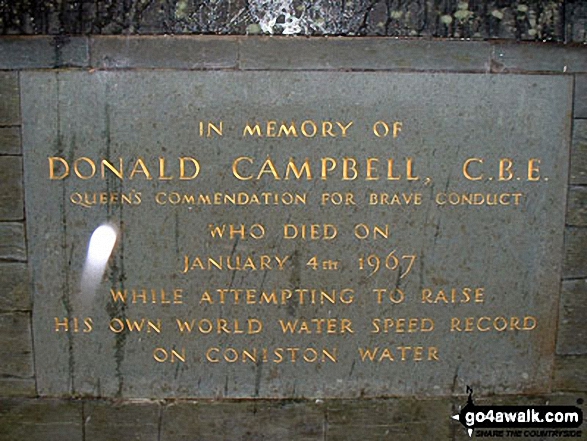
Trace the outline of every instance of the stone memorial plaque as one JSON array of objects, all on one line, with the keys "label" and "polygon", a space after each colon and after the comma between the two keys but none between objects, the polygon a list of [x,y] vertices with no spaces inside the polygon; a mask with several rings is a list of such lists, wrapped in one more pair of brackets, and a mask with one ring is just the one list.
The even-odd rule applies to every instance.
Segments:
[{"label": "stone memorial plaque", "polygon": [[[559,292],[569,147],[572,78],[557,76],[319,72],[189,72],[137,71],[21,72],[24,163],[27,223],[34,288],[33,329],[38,390],[43,395],[76,394],[111,397],[276,397],[439,396],[472,385],[478,393],[545,393],[552,370]],[[91,234],[105,222],[115,227],[119,237],[102,277],[82,283]]]}]

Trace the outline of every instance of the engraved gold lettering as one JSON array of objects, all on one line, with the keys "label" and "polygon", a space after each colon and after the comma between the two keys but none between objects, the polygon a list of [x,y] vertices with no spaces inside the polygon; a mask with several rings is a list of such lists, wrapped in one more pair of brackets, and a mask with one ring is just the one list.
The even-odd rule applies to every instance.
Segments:
[{"label": "engraved gold lettering", "polygon": [[[49,180],[61,180],[66,178],[69,174],[70,169],[69,164],[65,159],[58,157],[48,157],[49,165]],[[56,164],[61,164],[63,171],[58,175],[55,170]]]}]

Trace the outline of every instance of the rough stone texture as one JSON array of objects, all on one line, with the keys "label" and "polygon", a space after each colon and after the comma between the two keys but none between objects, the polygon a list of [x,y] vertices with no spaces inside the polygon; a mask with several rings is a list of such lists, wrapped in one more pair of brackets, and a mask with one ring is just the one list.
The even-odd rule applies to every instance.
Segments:
[{"label": "rough stone texture", "polygon": [[567,225],[581,227],[587,227],[587,187],[571,187],[569,191],[568,198],[567,218],[566,221]]},{"label": "rough stone texture", "polygon": [[11,221],[22,220],[24,217],[24,202],[23,181],[22,158],[15,156],[0,156],[0,187],[2,190],[0,193],[0,221]]},{"label": "rough stone texture", "polygon": [[559,326],[557,340],[557,353],[565,355],[572,354],[587,354],[587,279],[580,279],[563,281],[561,295],[559,321]]},{"label": "rough stone texture", "polygon": [[573,126],[573,138],[571,150],[570,181],[570,185],[587,185],[587,120],[575,119]]},{"label": "rough stone texture", "polygon": [[587,11],[580,1],[565,0],[533,0],[525,2],[514,2],[471,0],[465,2],[450,0],[441,2],[434,0],[413,1],[383,0],[346,2],[338,0],[275,0],[215,2],[191,2],[184,0],[172,0],[87,2],[80,0],[49,0],[38,4],[25,2],[0,2],[0,32],[11,34],[175,34],[181,33],[234,34],[254,33],[312,35],[383,35],[405,37],[493,38],[537,41],[563,41],[584,42],[586,38]]},{"label": "rough stone texture", "polygon": [[0,127],[0,155],[18,155],[22,153],[20,131],[20,127],[16,126],[10,127]]},{"label": "rough stone texture", "polygon": [[555,358],[553,391],[575,391],[584,393],[587,389],[587,355],[569,355],[567,356],[559,356]]},{"label": "rough stone texture", "polygon": [[[20,124],[20,109],[19,98],[18,75],[17,73],[9,72],[0,72],[0,125],[15,125]],[[0,44],[0,48],[4,45]]]},{"label": "rough stone texture", "polygon": [[50,37],[44,36],[36,37],[4,37],[0,39],[0,69],[22,69],[45,68],[82,67],[87,67],[89,62],[88,39],[84,37],[60,36]]},{"label": "rough stone texture", "polygon": [[260,401],[252,402],[205,402],[188,402],[168,405],[163,411],[161,433],[161,441],[189,441],[197,439],[204,439],[208,441],[237,440],[294,440],[311,441],[324,440],[324,411],[323,406],[309,403],[275,402]]},{"label": "rough stone texture", "polygon": [[574,109],[574,118],[587,118],[587,74],[578,74],[575,76]]},{"label": "rough stone texture", "polygon": [[84,404],[85,441],[109,441],[119,439],[138,441],[160,441],[159,432],[159,426],[161,406],[156,403],[138,403],[134,402],[118,403],[107,401],[89,401]]},{"label": "rough stone texture", "polygon": [[4,223],[0,223],[0,260],[15,261],[26,261],[26,248],[24,231],[24,227],[22,223],[17,223],[8,222]]},{"label": "rough stone texture", "polygon": [[65,440],[82,441],[83,432],[82,425],[82,401],[75,401],[47,399],[32,400],[28,399],[14,399],[0,399],[0,441],[61,441]]},{"label": "rough stone texture", "polygon": [[[0,397],[36,397],[36,382],[34,378],[27,378],[23,379],[15,378],[0,378]],[[1,417],[0,419],[0,425],[1,423]]]},{"label": "rough stone texture", "polygon": [[587,254],[585,251],[587,248],[587,228],[583,228],[567,227],[565,233],[565,259],[563,269],[563,278],[582,278],[587,277]]},{"label": "rough stone texture", "polygon": [[323,39],[302,39],[266,37],[242,39],[240,53],[240,67],[244,69],[281,69],[285,70],[322,69],[339,69],[376,70],[380,69],[401,70],[454,70],[483,72],[489,70],[491,47],[488,43],[476,42],[441,42],[335,38]]},{"label": "rough stone texture", "polygon": [[20,378],[30,378],[34,376],[31,333],[30,324],[30,314],[17,312],[13,313],[0,313],[0,377],[4,376]]},{"label": "rough stone texture", "polygon": [[394,440],[405,441],[430,439],[441,440],[446,440],[450,438],[450,421],[451,409],[450,400],[430,400],[391,399],[387,400],[372,400],[343,402],[327,402],[327,423],[326,440]]},{"label": "rough stone texture", "polygon": [[18,263],[0,263],[0,311],[30,310],[31,306],[30,289],[30,280],[28,268],[26,264]]},{"label": "rough stone texture", "polygon": [[237,66],[238,48],[237,40],[226,38],[218,38],[207,36],[198,38],[177,36],[173,37],[130,37],[114,36],[112,37],[93,37],[91,41],[91,66],[98,68],[139,68],[143,67],[158,68],[190,69],[233,68]]},{"label": "rough stone texture", "polygon": [[[44,394],[80,393],[96,396],[177,398],[326,397],[446,395],[471,372],[486,393],[546,390],[553,361],[543,354],[554,353],[556,320],[566,195],[572,78],[557,76],[480,75],[323,72],[229,72],[101,71],[97,72],[22,72],[24,125],[31,124],[23,135],[27,193],[27,223],[35,288],[35,340],[39,393]],[[424,204],[400,209],[367,205],[363,179],[351,184],[343,182],[340,172],[325,182],[237,181],[230,171],[234,154],[251,155],[258,162],[270,154],[282,170],[288,157],[311,158],[315,169],[320,154],[387,157],[393,141],[375,137],[370,126],[382,115],[393,118],[400,108],[406,130],[393,149],[419,159],[422,180],[394,183],[394,191],[422,191]],[[194,182],[101,179],[48,181],[47,155],[128,158],[139,154],[151,162],[162,155],[175,159],[184,150],[202,160],[202,175]],[[476,153],[491,163],[484,172],[493,174],[500,155],[516,154],[516,158],[541,157],[544,182],[515,180],[506,187],[526,193],[524,207],[451,207],[435,205],[434,194],[444,191],[502,192],[503,183],[488,180],[474,185],[462,176],[462,161]],[[486,314],[535,315],[541,324],[535,332],[483,332],[448,336],[452,310],[419,303],[419,287],[465,286],[482,282],[488,294]],[[389,345],[390,335],[370,335],[370,319],[393,314],[417,317],[426,314],[437,322],[436,331],[425,336],[397,336],[397,343],[439,346],[442,362],[361,362],[359,347]],[[285,305],[198,305],[203,290],[227,287],[271,290],[297,286],[326,289],[352,288],[361,293],[353,305],[296,304],[295,300]],[[154,203],[154,191],[255,191],[313,191],[307,206],[161,206]],[[272,120],[339,118],[354,121],[354,132],[345,138],[242,139],[242,128],[247,120]],[[205,355],[208,348],[274,348],[278,345],[337,347],[339,363],[248,362],[212,364]],[[89,234],[107,218],[124,230],[107,276],[92,299],[81,295],[79,287]],[[183,256],[263,253],[269,250],[297,258],[281,272],[181,272]],[[263,317],[266,330],[245,340],[216,333],[200,337],[179,334],[175,320],[217,316],[234,318]],[[360,253],[389,254],[393,248],[429,253],[403,281],[397,272],[382,272],[370,277],[357,266]],[[325,316],[353,319],[357,335],[284,335],[277,320]],[[109,289],[185,288],[186,304],[167,307],[114,302]],[[331,246],[309,241],[282,240],[283,223],[338,223],[341,235]],[[210,222],[252,223],[262,218],[268,229],[264,241],[212,239],[207,232]],[[144,204],[83,207],[70,202],[73,193],[107,191],[142,191]],[[393,245],[385,240],[368,246],[352,237],[353,225],[358,222],[381,224],[394,221]],[[111,319],[143,317],[161,317],[162,333],[114,333],[107,328]],[[377,304],[371,289],[400,283],[413,299],[391,310]],[[51,333],[54,317],[94,317],[93,333]],[[198,141],[195,122],[203,114],[225,120],[226,136]],[[320,206],[319,191],[355,191],[359,207]],[[185,346],[186,364],[155,363],[154,348]],[[345,270],[326,274],[303,265],[314,255],[340,259]],[[389,181],[369,182],[371,191],[389,191]],[[475,305],[464,305],[457,314],[480,314]],[[488,344],[500,344],[499,352],[485,351]],[[178,174],[170,158],[168,172]]]},{"label": "rough stone texture", "polygon": [[587,60],[584,47],[567,47],[560,45],[548,45],[540,46],[524,44],[507,43],[493,45],[492,66],[492,72],[549,72],[564,73],[587,72]]}]

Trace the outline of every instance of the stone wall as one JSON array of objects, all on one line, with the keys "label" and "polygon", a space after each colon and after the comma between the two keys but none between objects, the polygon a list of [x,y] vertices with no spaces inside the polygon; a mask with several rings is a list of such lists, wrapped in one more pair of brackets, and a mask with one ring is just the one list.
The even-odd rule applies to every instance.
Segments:
[{"label": "stone wall", "polygon": [[[468,439],[462,427],[448,418],[465,402],[463,390],[456,395],[435,399],[399,398],[299,401],[275,400],[206,400],[114,401],[80,397],[39,397],[36,390],[31,331],[32,297],[27,248],[27,218],[24,209],[26,190],[23,186],[19,76],[22,71],[34,69],[145,69],[161,68],[189,70],[370,70],[413,72],[464,72],[494,75],[513,73],[573,76],[575,86],[572,148],[567,207],[562,287],[554,375],[550,383],[551,393],[544,396],[508,396],[479,399],[477,403],[547,403],[572,404],[587,397],[587,181],[587,50],[583,47],[499,42],[405,41],[386,39],[227,37],[145,37],[132,36],[87,37],[3,37],[0,41],[0,178],[2,191],[0,203],[0,440],[110,440],[116,437],[141,440],[246,439],[395,439]],[[38,32],[54,31],[52,20],[36,30],[23,22],[21,31]],[[90,27],[77,30],[88,33],[95,29]],[[563,39],[562,34],[552,34],[554,39]],[[9,31],[20,30],[12,23]]]}]

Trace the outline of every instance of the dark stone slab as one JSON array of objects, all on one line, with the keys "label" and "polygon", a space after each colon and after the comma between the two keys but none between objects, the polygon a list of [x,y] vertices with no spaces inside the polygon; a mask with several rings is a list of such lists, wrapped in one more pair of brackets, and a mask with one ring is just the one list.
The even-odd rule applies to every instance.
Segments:
[{"label": "dark stone slab", "polygon": [[0,154],[13,155],[18,155],[22,154],[21,142],[20,135],[20,127],[16,126],[10,127],[0,127]]},{"label": "dark stone slab", "polygon": [[327,423],[326,440],[354,440],[359,439],[396,440],[405,441],[419,439],[450,439],[450,416],[452,412],[450,400],[428,400],[388,399],[390,400],[341,401],[327,402]]},{"label": "dark stone slab", "polygon": [[203,439],[211,441],[232,440],[324,440],[324,406],[303,402],[299,403],[287,402],[247,401],[235,402],[182,402],[165,407],[163,412],[160,441],[187,441],[197,439]]},{"label": "dark stone slab", "polygon": [[24,227],[22,223],[7,222],[5,223],[0,223],[0,260],[15,261],[26,261],[26,248],[24,232]]},{"label": "dark stone slab", "polygon": [[587,187],[571,187],[569,190],[568,200],[567,217],[566,224],[572,226],[583,227],[587,227]]},{"label": "dark stone slab", "polygon": [[239,65],[243,69],[315,70],[349,69],[368,70],[397,70],[420,71],[433,70],[485,72],[489,70],[491,46],[487,43],[476,42],[436,41],[420,41],[369,39],[354,39],[342,38],[312,39],[276,38],[275,37],[241,39]]},{"label": "dark stone slab", "polygon": [[109,441],[117,439],[131,439],[135,441],[160,441],[159,427],[161,406],[157,403],[122,402],[118,403],[107,401],[86,401],[84,405],[85,441]]},{"label": "dark stone slab", "polygon": [[567,356],[559,356],[555,358],[555,365],[553,390],[558,391],[574,391],[584,393],[587,388],[587,355],[580,355],[576,356],[571,355]]},{"label": "dark stone slab", "polygon": [[522,44],[505,43],[493,45],[492,64],[492,71],[497,72],[541,72],[568,73],[587,72],[587,48],[580,46],[546,45]]},{"label": "dark stone slab", "polygon": [[16,312],[14,313],[0,313],[0,376],[7,376],[21,378],[31,378],[34,374],[30,320],[30,314]]},{"label": "dark stone slab", "polygon": [[565,259],[563,269],[563,274],[564,278],[580,278],[587,277],[587,253],[584,252],[587,248],[587,228],[582,228],[568,227],[565,231]]},{"label": "dark stone slab", "polygon": [[10,397],[36,397],[36,383],[34,378],[27,378],[23,379],[17,378],[0,378],[0,396],[5,398]]},{"label": "dark stone slab", "polygon": [[73,441],[82,441],[82,401],[75,401],[48,399],[12,399],[0,399],[0,441],[20,441],[24,440],[35,441],[61,441],[66,439]]},{"label": "dark stone slab", "polygon": [[88,39],[84,37],[61,36],[49,37],[1,37],[0,42],[0,69],[28,69],[74,67],[88,67],[89,62]]},{"label": "dark stone slab", "polygon": [[18,76],[17,73],[5,72],[0,72],[0,125],[13,125],[20,124],[20,108],[18,80]]},{"label": "dark stone slab", "polygon": [[26,310],[30,310],[31,306],[30,291],[30,279],[27,265],[20,263],[0,263],[0,311]]},{"label": "dark stone slab", "polygon": [[571,150],[570,181],[570,185],[587,185],[587,120],[575,119],[573,125],[573,138]]},{"label": "dark stone slab", "polygon": [[22,162],[22,158],[15,156],[0,156],[0,188],[2,188],[2,192],[0,192],[0,221],[11,221],[22,220],[24,217],[24,202]]},{"label": "dark stone slab", "polygon": [[[484,394],[546,392],[550,387],[557,321],[568,172],[572,80],[571,76],[317,72],[180,72],[141,71],[21,72],[23,99],[27,224],[34,288],[34,328],[39,393],[131,398],[343,398],[397,396],[445,396],[469,384]],[[90,179],[50,179],[48,158],[123,158],[127,168],[138,156],[156,167],[161,156],[168,159],[166,172],[179,176],[178,156],[199,157],[202,175],[193,181],[147,179],[143,176],[121,180],[107,171]],[[272,120],[353,120],[354,131],[346,137],[275,138],[243,137],[244,123]],[[105,276],[94,294],[81,290],[80,280],[91,232],[108,219],[123,231]],[[243,303],[201,300],[204,294],[218,297],[218,288],[277,291],[299,288],[355,293],[352,305],[342,301]],[[239,192],[248,195],[263,191],[308,193],[306,205],[179,204],[156,202],[158,192],[192,194]],[[401,161],[416,157],[419,181],[366,180],[365,165],[359,165],[361,179],[344,181],[342,158],[394,158]],[[281,269],[243,270],[184,268],[185,259],[260,255],[270,253],[292,260]],[[181,335],[176,320],[263,320],[264,331],[246,336],[219,330]],[[347,319],[354,323],[354,332],[288,334],[278,320]],[[117,290],[184,289],[185,299],[181,304],[124,303],[115,299]],[[284,224],[337,224],[341,234],[333,241],[288,239],[283,236]],[[435,332],[373,332],[373,318],[429,318],[435,322]],[[268,235],[262,239],[211,238],[210,223],[254,224],[265,223]],[[483,287],[486,297],[481,305],[422,300],[422,289],[456,292],[468,286]],[[393,252],[417,256],[412,273],[401,273],[391,257],[380,273],[359,266],[372,252],[386,259]],[[422,206],[368,205],[369,192],[421,192]],[[74,193],[141,192],[141,203],[78,203]],[[515,191],[524,195],[521,205],[461,205],[462,195],[510,194]],[[276,348],[307,348],[311,360],[314,347],[337,352],[335,360],[285,361],[275,354]],[[237,179],[231,164],[239,155],[251,159],[240,165],[240,173],[252,173],[270,156],[283,176],[277,179],[268,170],[257,179]],[[405,129],[397,140],[377,138],[371,129],[374,119],[402,119]],[[362,222],[390,226],[391,238],[362,241],[353,235],[353,228]],[[161,332],[113,331],[110,324],[143,319],[161,320]],[[310,161],[315,178],[285,179],[284,164],[291,158]],[[476,317],[492,317],[510,330],[468,331],[463,321]],[[353,192],[357,206],[321,205],[321,194],[337,192]],[[225,136],[199,137],[199,119],[224,120]],[[512,157],[521,167],[509,182],[498,181],[500,159]],[[395,289],[405,291],[405,302],[377,301],[373,289]],[[321,156],[337,157],[339,169],[326,180],[319,179]],[[465,159],[481,157],[470,172],[485,173],[479,182],[466,179],[462,171]],[[540,158],[542,180],[528,182],[528,158]],[[82,328],[56,332],[55,318],[62,322],[81,318]],[[360,353],[367,347],[395,353],[372,361]],[[536,331],[514,329],[525,316],[538,323]],[[185,352],[185,360],[156,357],[164,350]],[[401,355],[414,347],[428,349],[424,359]],[[454,206],[438,200],[449,192],[459,199]],[[83,318],[93,319],[93,331],[84,333]],[[321,259],[319,268],[309,267],[313,255]],[[407,271],[409,257],[400,266]]]},{"label": "dark stone slab", "polygon": [[167,37],[131,36],[114,36],[110,37],[91,37],[91,66],[97,68],[163,68],[186,69],[212,69],[233,68],[237,66],[238,48],[238,42],[230,38],[165,36]]},{"label": "dark stone slab", "polygon": [[579,279],[577,280],[567,280],[562,282],[562,287],[557,344],[557,353],[562,355],[577,354],[587,354],[587,323],[585,319],[587,316],[587,279]]},{"label": "dark stone slab", "polygon": [[574,114],[574,118],[587,118],[587,74],[576,74],[575,77],[575,87]]}]

